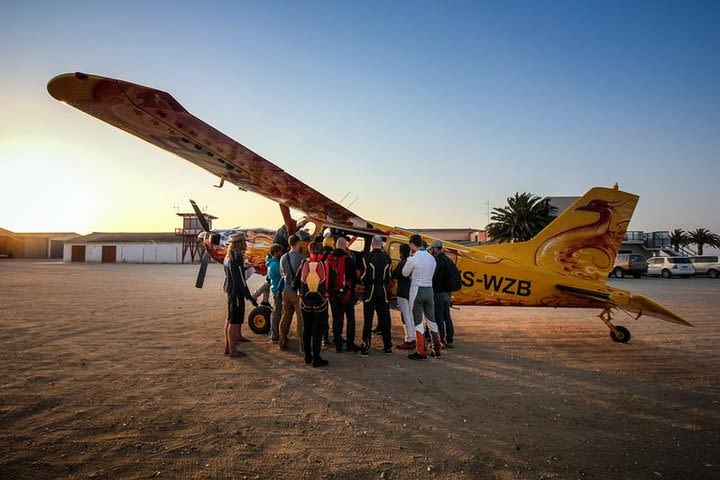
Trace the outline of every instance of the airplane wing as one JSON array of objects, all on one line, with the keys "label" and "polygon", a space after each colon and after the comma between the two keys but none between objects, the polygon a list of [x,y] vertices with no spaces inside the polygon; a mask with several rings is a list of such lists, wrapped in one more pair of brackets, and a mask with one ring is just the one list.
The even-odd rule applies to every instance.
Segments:
[{"label": "airplane wing", "polygon": [[189,161],[220,177],[222,182],[229,182],[244,190],[256,193],[274,201],[305,213],[314,220],[351,230],[369,233],[383,233],[378,229],[343,206],[318,192],[259,155],[192,115],[168,93],[125,81],[80,73],[58,75],[48,83],[48,91],[55,98]]}]

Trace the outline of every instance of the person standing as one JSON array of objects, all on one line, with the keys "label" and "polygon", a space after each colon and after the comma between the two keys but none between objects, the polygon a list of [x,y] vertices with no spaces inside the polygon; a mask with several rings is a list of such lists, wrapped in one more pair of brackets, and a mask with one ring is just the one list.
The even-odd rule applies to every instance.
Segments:
[{"label": "person standing", "polygon": [[359,352],[360,356],[368,356],[371,343],[373,314],[377,313],[380,328],[383,342],[383,352],[388,354],[392,353],[389,304],[387,290],[390,279],[390,258],[382,251],[383,240],[378,234],[371,239],[371,250],[363,258],[363,272],[360,280],[364,287],[364,300],[363,304],[364,322],[362,336],[362,341]]},{"label": "person standing", "polygon": [[435,320],[438,326],[441,348],[452,348],[454,329],[450,313],[450,303],[452,287],[450,277],[452,274],[452,262],[444,252],[442,244],[439,240],[435,240],[430,245],[428,251],[436,259],[436,268],[433,277],[434,306]]},{"label": "person standing", "polygon": [[415,233],[409,240],[411,254],[402,270],[402,274],[411,278],[409,297],[409,302],[412,307],[412,312],[415,329],[416,351],[407,357],[413,360],[426,360],[427,356],[423,331],[423,313],[425,316],[432,336],[433,350],[433,356],[440,357],[440,344],[438,330],[434,317],[434,305],[432,285],[432,280],[436,265],[435,259],[425,249],[422,237]]},{"label": "person standing", "polygon": [[406,244],[399,245],[400,261],[392,273],[392,278],[396,279],[397,283],[397,301],[403,322],[405,333],[405,339],[403,343],[396,347],[401,350],[414,350],[416,345],[415,334],[415,329],[411,307],[409,303],[409,295],[411,279],[402,274],[402,270],[405,265],[410,254],[410,247]]},{"label": "person standing", "polygon": [[[283,223],[276,231],[273,238],[273,243],[281,245],[284,253],[288,251],[289,241],[292,236],[288,237],[288,231],[286,225]],[[298,221],[291,219],[291,224],[293,225],[295,233],[296,233],[308,223],[308,219],[303,218]]]},{"label": "person standing", "polygon": [[300,266],[293,282],[293,287],[298,293],[304,325],[303,330],[303,342],[306,364],[311,364],[315,368],[328,365],[328,361],[320,356],[323,332],[328,329],[328,299],[326,269],[322,255],[322,243],[313,241],[309,246],[310,257],[304,260]]},{"label": "person standing", "polygon": [[303,332],[303,323],[301,310],[297,290],[292,286],[300,265],[304,258],[299,251],[301,246],[300,240],[296,235],[292,235],[289,240],[290,251],[284,254],[280,260],[280,264],[281,274],[285,282],[285,286],[282,292],[280,329],[279,334],[279,350],[285,350],[289,347],[287,346],[289,330],[294,313],[296,317],[296,329],[298,340],[302,346]]},{"label": "person standing", "polygon": [[327,260],[328,257],[332,254],[335,249],[335,240],[332,236],[328,236],[323,238],[322,243],[323,247],[322,252],[323,257]]},{"label": "person standing", "polygon": [[346,343],[348,351],[355,352],[355,301],[354,292],[356,281],[356,266],[353,258],[347,251],[347,240],[343,237],[338,237],[336,247],[326,259],[329,298],[332,315],[332,324],[334,345],[337,353],[341,353],[343,348],[342,338],[344,319],[347,318]]},{"label": "person standing", "polygon": [[227,297],[227,317],[225,327],[225,355],[235,358],[240,358],[247,355],[243,352],[237,350],[236,346],[241,336],[241,326],[244,320],[245,308],[245,299],[250,300],[253,305],[258,306],[247,286],[245,278],[245,266],[243,256],[247,246],[244,234],[235,234],[230,238],[223,264],[225,278],[223,289]]},{"label": "person standing", "polygon": [[271,343],[277,343],[279,340],[279,325],[282,309],[282,291],[280,287],[282,277],[280,267],[280,259],[284,249],[278,244],[273,244],[270,249],[266,262],[268,273],[267,277],[270,283],[270,290],[273,300],[273,308],[270,321],[270,331],[269,335]]}]

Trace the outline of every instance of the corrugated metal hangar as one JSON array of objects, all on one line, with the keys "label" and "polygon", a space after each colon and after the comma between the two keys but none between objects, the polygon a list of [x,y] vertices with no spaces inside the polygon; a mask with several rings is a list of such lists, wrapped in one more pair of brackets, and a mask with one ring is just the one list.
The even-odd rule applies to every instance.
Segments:
[{"label": "corrugated metal hangar", "polygon": [[142,263],[182,263],[182,238],[174,233],[101,233],[98,232],[75,238],[65,243],[63,257],[64,262]]},{"label": "corrugated metal hangar", "polygon": [[63,258],[63,247],[64,241],[77,237],[78,233],[70,232],[32,233],[18,233],[0,228],[0,258],[31,259],[58,259]]}]

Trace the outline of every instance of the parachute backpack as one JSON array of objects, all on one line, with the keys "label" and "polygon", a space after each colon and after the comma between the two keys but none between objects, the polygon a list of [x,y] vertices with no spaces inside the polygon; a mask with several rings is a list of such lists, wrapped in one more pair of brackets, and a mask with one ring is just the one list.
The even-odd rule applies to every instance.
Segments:
[{"label": "parachute backpack", "polygon": [[300,281],[299,298],[302,310],[313,312],[318,312],[326,310],[328,305],[327,292],[327,284],[326,271],[324,265],[320,262],[307,260],[302,264],[300,272]]},{"label": "parachute backpack", "polygon": [[328,283],[330,293],[334,295],[343,303],[349,302],[352,298],[352,292],[351,285],[347,278],[346,271],[349,257],[345,255],[340,256],[330,255],[326,261]]},{"label": "parachute backpack", "polygon": [[460,272],[454,262],[448,258],[448,264],[449,268],[448,277],[448,287],[451,292],[456,292],[460,290],[462,286],[462,284]]}]

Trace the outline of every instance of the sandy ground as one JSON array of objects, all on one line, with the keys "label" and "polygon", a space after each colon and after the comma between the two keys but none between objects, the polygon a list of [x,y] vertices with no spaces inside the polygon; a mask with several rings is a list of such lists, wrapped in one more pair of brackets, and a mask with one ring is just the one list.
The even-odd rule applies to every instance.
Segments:
[{"label": "sandy ground", "polygon": [[[278,478],[369,479],[373,478],[524,479],[552,478],[645,479],[720,478],[720,279],[642,279],[612,280],[617,285],[650,295],[698,325],[694,330],[645,318],[618,322],[630,328],[634,339],[627,345],[614,344],[594,311],[467,307],[454,311],[458,346],[438,360],[414,363],[398,350],[390,357],[379,352],[379,337],[369,358],[326,350],[329,368],[311,369],[294,349],[281,353],[257,335],[245,349],[249,356],[238,361],[223,356],[222,336],[225,308],[219,265],[211,265],[205,289],[194,289],[195,265],[94,265],[2,260],[0,264],[0,478]],[[401,328],[397,312],[393,313],[394,340],[400,341]]]}]

